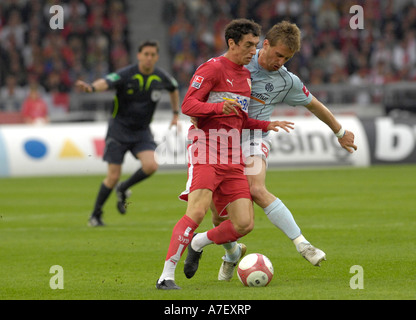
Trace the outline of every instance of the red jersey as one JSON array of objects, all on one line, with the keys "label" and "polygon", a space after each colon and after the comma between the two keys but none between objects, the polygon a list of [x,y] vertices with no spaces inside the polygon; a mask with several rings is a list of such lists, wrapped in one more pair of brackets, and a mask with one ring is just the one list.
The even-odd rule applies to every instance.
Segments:
[{"label": "red jersey", "polygon": [[[199,67],[192,78],[186,95],[182,104],[182,113],[192,117],[198,117],[198,130],[193,126],[189,129],[188,138],[193,141],[192,146],[188,149],[192,154],[191,158],[195,163],[226,164],[242,163],[240,141],[242,129],[259,129],[266,131],[270,122],[248,118],[248,108],[250,100],[251,88],[250,72],[244,66],[236,64],[222,56],[211,59]],[[232,112],[228,115],[222,114],[224,99],[236,99],[244,108],[238,110],[238,115]]]},{"label": "red jersey", "polygon": [[48,115],[48,109],[47,105],[44,100],[43,101],[40,97],[36,98],[33,98],[29,97],[23,102],[22,109],[22,116],[26,118],[30,118],[31,120],[42,119],[46,118]]}]

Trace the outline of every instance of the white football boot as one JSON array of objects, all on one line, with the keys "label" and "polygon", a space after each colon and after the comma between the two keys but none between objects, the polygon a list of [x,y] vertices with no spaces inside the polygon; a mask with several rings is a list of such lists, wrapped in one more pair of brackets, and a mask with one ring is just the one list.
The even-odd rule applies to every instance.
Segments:
[{"label": "white football boot", "polygon": [[245,254],[247,249],[245,245],[241,243],[237,244],[240,248],[240,255],[236,261],[237,262],[229,262],[224,260],[226,256],[223,256],[223,261],[219,271],[218,278],[218,280],[223,281],[229,281],[232,279],[235,268],[237,265],[239,261]]},{"label": "white football boot", "polygon": [[316,266],[320,266],[321,261],[326,260],[326,254],[321,250],[317,248],[316,248],[309,243],[302,242],[297,245],[297,249],[300,254],[308,261],[313,265]]}]

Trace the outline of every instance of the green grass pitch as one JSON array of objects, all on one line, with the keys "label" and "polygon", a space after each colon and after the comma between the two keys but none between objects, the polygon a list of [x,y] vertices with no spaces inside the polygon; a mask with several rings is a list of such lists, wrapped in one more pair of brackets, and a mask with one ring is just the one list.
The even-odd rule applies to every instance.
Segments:
[{"label": "green grass pitch", "polygon": [[[327,259],[320,268],[311,265],[299,255],[290,241],[272,225],[259,207],[255,206],[255,229],[241,240],[248,246],[248,253],[258,252],[268,256],[274,265],[275,276],[267,288],[244,288],[235,275],[231,282],[220,282],[216,280],[223,253],[222,247],[213,245],[205,248],[198,272],[192,279],[186,279],[183,273],[183,256],[177,268],[176,283],[183,288],[178,291],[160,291],[155,289],[155,283],[162,270],[173,226],[185,212],[186,204],[176,198],[185,186],[187,172],[159,172],[141,184],[134,187],[127,214],[123,216],[117,213],[113,193],[104,208],[104,220],[107,226],[100,228],[89,228],[87,222],[102,176],[85,176],[0,179],[0,300],[74,300],[106,299],[117,300],[209,300],[328,299],[332,300],[357,299],[364,300],[399,299],[412,300],[416,298],[416,246],[416,166],[404,165],[361,168],[274,170],[268,172],[267,183],[269,190],[280,197],[290,209],[307,239],[327,253]],[[63,266],[63,289],[51,289],[50,281],[54,274],[49,271],[53,265]],[[362,266],[364,289],[352,289],[349,282],[357,273],[350,273],[351,266]],[[211,217],[209,212],[198,230],[203,232],[211,227]]]}]

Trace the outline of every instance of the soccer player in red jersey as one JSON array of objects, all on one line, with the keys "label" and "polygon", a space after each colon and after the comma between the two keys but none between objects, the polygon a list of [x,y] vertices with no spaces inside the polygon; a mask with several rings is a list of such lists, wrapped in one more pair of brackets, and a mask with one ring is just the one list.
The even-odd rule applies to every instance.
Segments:
[{"label": "soccer player in red jersey", "polygon": [[[198,260],[203,247],[212,243],[221,244],[237,240],[253,230],[253,206],[247,179],[244,173],[245,166],[241,155],[240,136],[243,128],[279,131],[278,126],[287,131],[293,128],[293,123],[284,121],[262,121],[249,118],[247,114],[251,90],[250,72],[243,66],[249,63],[255,53],[261,30],[259,25],[247,19],[237,19],[228,24],[225,31],[225,38],[228,48],[227,52],[222,56],[211,59],[198,68],[191,80],[189,88],[182,105],[182,112],[187,115],[199,118],[197,129],[192,125],[187,137],[193,141],[189,148],[188,179],[185,190],[179,198],[188,201],[186,213],[174,227],[162,274],[156,283],[156,288],[165,290],[180,289],[175,282],[175,272],[176,266],[186,248],[193,253],[193,258]],[[210,206],[212,200],[219,213],[228,214],[229,219],[207,232],[198,234],[199,238],[196,247],[187,246],[191,243],[195,231],[203,219]],[[184,269],[187,277],[191,277],[196,270],[195,261],[191,261],[189,270]]]}]

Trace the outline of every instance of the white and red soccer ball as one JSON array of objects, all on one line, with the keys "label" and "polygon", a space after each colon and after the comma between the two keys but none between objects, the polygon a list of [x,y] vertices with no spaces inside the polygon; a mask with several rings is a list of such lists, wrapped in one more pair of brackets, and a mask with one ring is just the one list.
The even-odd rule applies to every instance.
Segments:
[{"label": "white and red soccer ball", "polygon": [[271,261],[265,256],[261,254],[257,253],[253,253],[244,257],[240,262],[238,266],[237,273],[238,277],[242,283],[246,286],[253,287],[263,287],[268,285],[273,278],[274,270]]},{"label": "white and red soccer ball", "polygon": [[238,278],[245,286],[250,287],[264,287],[268,285],[272,280],[274,271],[273,266],[269,259],[266,256],[259,253],[251,253],[243,258],[238,265],[237,272]]}]

